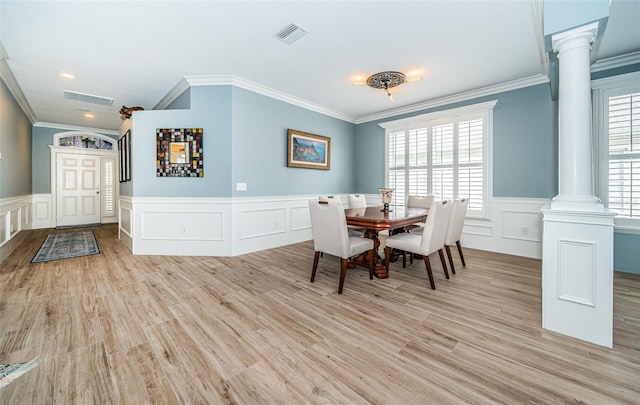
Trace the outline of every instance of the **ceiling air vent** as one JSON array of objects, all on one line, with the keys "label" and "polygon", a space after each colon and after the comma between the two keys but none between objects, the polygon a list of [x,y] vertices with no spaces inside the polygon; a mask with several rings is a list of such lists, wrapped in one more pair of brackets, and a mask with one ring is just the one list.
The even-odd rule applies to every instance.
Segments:
[{"label": "ceiling air vent", "polygon": [[112,106],[114,99],[110,98],[87,94],[65,90],[64,92],[65,99],[77,101],[82,102],[95,104],[107,106]]},{"label": "ceiling air vent", "polygon": [[290,24],[273,36],[276,38],[287,44],[291,44],[306,34],[308,32],[294,24]]}]

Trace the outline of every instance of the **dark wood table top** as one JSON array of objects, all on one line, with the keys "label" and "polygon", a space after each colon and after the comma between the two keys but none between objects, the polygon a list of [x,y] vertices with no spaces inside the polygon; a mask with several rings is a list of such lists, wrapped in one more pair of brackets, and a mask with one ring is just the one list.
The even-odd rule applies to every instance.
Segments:
[{"label": "dark wood table top", "polygon": [[419,222],[424,222],[428,213],[428,209],[399,207],[391,207],[392,212],[382,212],[382,206],[370,206],[365,208],[345,209],[347,224],[373,230],[384,230],[401,228]]}]

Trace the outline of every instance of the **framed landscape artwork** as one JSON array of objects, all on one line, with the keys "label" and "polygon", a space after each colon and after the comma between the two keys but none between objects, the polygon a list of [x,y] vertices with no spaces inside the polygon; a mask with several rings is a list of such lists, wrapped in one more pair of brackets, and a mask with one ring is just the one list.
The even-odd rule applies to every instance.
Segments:
[{"label": "framed landscape artwork", "polygon": [[330,170],[330,159],[331,139],[327,137],[290,129],[288,129],[287,158],[287,167],[305,168],[326,170]]}]

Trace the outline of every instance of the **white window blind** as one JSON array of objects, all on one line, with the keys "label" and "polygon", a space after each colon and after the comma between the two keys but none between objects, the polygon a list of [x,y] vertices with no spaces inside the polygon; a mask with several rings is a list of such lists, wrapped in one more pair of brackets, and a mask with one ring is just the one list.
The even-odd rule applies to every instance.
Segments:
[{"label": "white window blind", "polygon": [[622,216],[632,218],[640,218],[640,93],[631,93],[618,96],[608,97],[608,207]]},{"label": "white window blind", "polygon": [[392,205],[405,205],[409,195],[434,195],[436,200],[459,198],[469,198],[470,202],[468,212],[469,216],[488,217],[488,201],[490,194],[490,149],[492,109],[497,101],[477,105],[433,113],[387,123],[379,124],[386,129],[387,141],[387,186],[394,189]]}]

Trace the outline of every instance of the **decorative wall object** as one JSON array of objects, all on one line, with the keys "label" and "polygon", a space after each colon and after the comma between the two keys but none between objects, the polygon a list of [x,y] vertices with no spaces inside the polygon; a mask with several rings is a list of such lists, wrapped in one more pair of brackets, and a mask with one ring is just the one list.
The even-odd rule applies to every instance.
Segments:
[{"label": "decorative wall object", "polygon": [[288,129],[287,166],[289,167],[306,168],[326,170],[330,170],[330,154],[331,138],[304,132],[290,129]]},{"label": "decorative wall object", "polygon": [[119,162],[120,171],[119,182],[126,182],[131,180],[130,162],[131,158],[131,149],[130,145],[131,139],[131,130],[127,130],[123,136],[118,140]]},{"label": "decorative wall object", "polygon": [[156,129],[157,169],[157,177],[204,177],[203,164],[203,148],[202,144],[203,128],[186,128],[184,129]]}]

